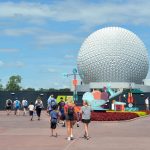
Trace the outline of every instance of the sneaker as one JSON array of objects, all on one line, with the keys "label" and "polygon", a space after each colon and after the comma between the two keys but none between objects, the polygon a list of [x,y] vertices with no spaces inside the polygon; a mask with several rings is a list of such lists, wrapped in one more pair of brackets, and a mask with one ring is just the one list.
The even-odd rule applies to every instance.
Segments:
[{"label": "sneaker", "polygon": [[62,127],[65,127],[65,124],[63,124]]},{"label": "sneaker", "polygon": [[79,124],[77,124],[77,127],[79,127]]},{"label": "sneaker", "polygon": [[70,141],[71,139],[71,137],[68,137],[67,140]]},{"label": "sneaker", "polygon": [[73,136],[70,137],[72,141],[74,138]]},{"label": "sneaker", "polygon": [[89,136],[87,136],[86,139],[89,140]]}]

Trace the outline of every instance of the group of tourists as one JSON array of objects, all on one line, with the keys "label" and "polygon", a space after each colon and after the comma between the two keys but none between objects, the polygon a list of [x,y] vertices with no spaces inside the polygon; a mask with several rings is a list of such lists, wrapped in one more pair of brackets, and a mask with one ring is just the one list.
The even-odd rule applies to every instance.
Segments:
[{"label": "group of tourists", "polygon": [[[73,127],[76,122],[78,128],[80,119],[83,122],[84,126],[84,130],[85,132],[83,137],[88,140],[89,139],[88,126],[91,120],[91,106],[89,106],[87,101],[83,101],[83,105],[80,109],[76,109],[76,107],[73,100],[72,101],[72,97],[67,97],[67,99],[65,99],[62,97],[61,97],[59,102],[57,104],[57,102],[53,95],[50,95],[50,96],[47,101],[47,112],[50,118],[49,120],[50,124],[51,134],[52,137],[56,137],[58,136],[57,129],[57,125],[60,123],[62,123],[62,127],[66,127],[67,129],[67,140],[69,141],[74,139],[73,132]],[[34,115],[35,110],[39,121],[40,120],[41,112],[41,111],[44,107],[43,108],[43,103],[40,97],[38,97],[35,102],[36,103],[30,102],[30,104],[28,104],[28,101],[24,98],[21,103],[17,97],[13,103],[11,99],[6,100],[6,108],[7,114],[8,116],[11,112],[12,106],[14,109],[14,114],[16,115],[20,115],[20,108],[22,107],[24,117],[27,113],[27,109],[29,110],[29,114],[31,117],[30,119],[32,122]]]},{"label": "group of tourists", "polygon": [[16,115],[20,115],[20,109],[22,106],[23,110],[23,115],[26,115],[26,111],[28,106],[28,101],[25,99],[22,100],[22,104],[18,99],[17,97],[14,101],[13,103],[11,99],[7,99],[6,102],[6,108],[7,114],[8,116],[11,112],[12,108],[14,109],[14,114]]},{"label": "group of tourists", "polygon": [[44,108],[43,105],[43,103],[40,97],[38,97],[35,102],[35,104],[31,101],[29,105],[28,103],[28,99],[27,101],[24,97],[21,103],[18,99],[17,97],[14,101],[13,103],[11,99],[7,99],[6,102],[6,107],[7,115],[10,115],[12,109],[14,109],[14,115],[20,115],[20,111],[21,107],[23,110],[23,114],[24,116],[27,115],[27,111],[29,108],[29,114],[31,117],[30,121],[31,120],[32,122],[34,113],[35,110],[38,117],[38,120],[40,120],[41,112],[42,108]]},{"label": "group of tourists", "polygon": [[56,130],[58,122],[61,120],[62,120],[63,127],[67,126],[67,140],[69,140],[69,141],[74,139],[73,132],[73,127],[76,121],[77,123],[77,127],[79,127],[79,121],[81,117],[84,125],[85,134],[84,132],[84,138],[88,140],[89,139],[88,126],[91,120],[91,111],[92,111],[90,106],[89,106],[87,101],[85,101],[84,100],[83,105],[80,110],[80,111],[77,110],[75,106],[74,102],[71,97],[68,97],[64,102],[63,98],[60,98],[60,102],[57,104],[56,100],[54,99],[53,95],[51,95],[48,100],[48,111],[50,116],[50,120],[51,136],[53,136],[57,137],[57,130]]}]

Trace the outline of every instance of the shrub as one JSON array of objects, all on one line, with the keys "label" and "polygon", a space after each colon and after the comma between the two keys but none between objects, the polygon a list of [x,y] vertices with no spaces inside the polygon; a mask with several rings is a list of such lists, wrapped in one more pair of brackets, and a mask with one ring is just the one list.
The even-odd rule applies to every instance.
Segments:
[{"label": "shrub", "polygon": [[139,117],[139,115],[135,113],[127,112],[92,112],[91,119],[91,120],[96,121],[116,121],[125,120],[129,120],[134,118]]}]

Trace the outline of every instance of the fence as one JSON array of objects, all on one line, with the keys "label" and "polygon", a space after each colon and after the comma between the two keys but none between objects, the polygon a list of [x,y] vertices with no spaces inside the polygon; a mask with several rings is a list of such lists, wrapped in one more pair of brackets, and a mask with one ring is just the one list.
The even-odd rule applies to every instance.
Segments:
[{"label": "fence", "polygon": [[[31,101],[35,102],[36,98],[39,96],[41,97],[45,108],[47,107],[47,100],[50,95],[53,94],[56,99],[58,95],[60,95],[73,96],[73,92],[45,92],[29,91],[21,91],[13,93],[13,92],[4,91],[0,91],[0,110],[4,110],[5,108],[5,106],[6,100],[10,98],[11,99],[14,101],[16,97],[17,97],[21,102],[23,98],[26,98],[30,104]],[[150,93],[133,93],[134,105],[134,107],[138,107],[140,111],[141,110],[145,110],[146,109],[145,104],[145,99],[148,97],[150,97]],[[122,93],[122,94],[116,97],[115,96],[115,100],[119,101],[120,100],[123,102],[127,103],[127,99],[128,93]],[[78,105],[82,105],[82,100],[83,92],[78,92],[78,101],[75,103]],[[111,104],[110,102],[109,105]],[[110,106],[109,107],[110,109]]]},{"label": "fence", "polygon": [[[58,95],[73,96],[73,93],[71,92],[45,92],[29,91],[20,91],[13,93],[15,92],[1,91],[0,92],[0,110],[4,110],[5,108],[5,104],[7,99],[11,99],[13,101],[16,99],[14,98],[18,98],[21,102],[23,98],[27,99],[29,103],[32,101],[34,103],[37,97],[40,96],[43,102],[44,108],[48,107],[47,106],[47,101],[49,97],[49,96],[53,94],[56,99]],[[77,105],[81,105],[82,103],[82,97],[83,93],[78,93],[78,98]]]}]

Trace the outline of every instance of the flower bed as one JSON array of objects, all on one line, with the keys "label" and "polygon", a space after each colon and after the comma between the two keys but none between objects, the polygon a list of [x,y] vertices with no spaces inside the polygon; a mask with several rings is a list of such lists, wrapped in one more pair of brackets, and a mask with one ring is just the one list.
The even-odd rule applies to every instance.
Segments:
[{"label": "flower bed", "polygon": [[139,117],[139,115],[135,113],[127,112],[92,112],[91,119],[93,121],[115,121],[128,120],[138,117]]},{"label": "flower bed", "polygon": [[150,115],[150,111],[144,110],[140,111],[143,112],[144,112],[148,115]]}]

